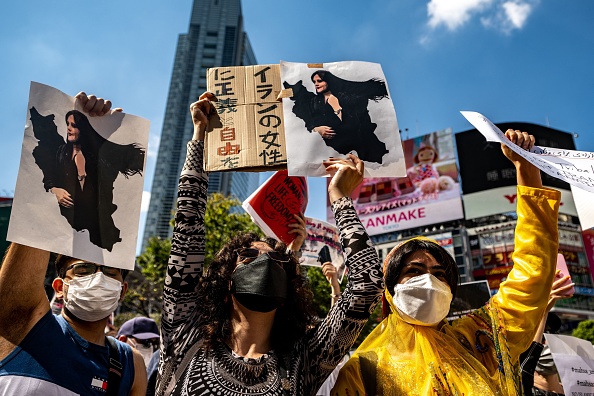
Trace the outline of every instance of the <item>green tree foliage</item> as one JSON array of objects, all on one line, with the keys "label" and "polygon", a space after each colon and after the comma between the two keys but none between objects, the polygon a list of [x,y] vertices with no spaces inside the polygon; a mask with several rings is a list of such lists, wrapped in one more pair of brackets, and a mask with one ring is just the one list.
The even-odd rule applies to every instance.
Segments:
[{"label": "green tree foliage", "polygon": [[[319,318],[323,318],[327,315],[330,308],[331,300],[331,288],[320,267],[306,267],[307,276],[312,289],[314,302]],[[352,348],[356,349],[360,344],[382,320],[382,314],[381,301],[372,313],[369,319],[358,338]],[[347,280],[346,275],[341,284],[341,291],[346,287]]]},{"label": "green tree foliage", "polygon": [[594,344],[594,320],[584,320],[578,324],[577,328],[572,331],[572,336],[589,341]]},{"label": "green tree foliage", "polygon": [[136,264],[136,271],[129,273],[127,279],[129,287],[123,302],[124,307],[129,310],[148,317],[152,314],[161,312],[162,294],[168,259],[171,248],[171,241],[168,239],[163,239],[156,237],[151,237],[148,241],[145,251],[137,257]]},{"label": "green tree foliage", "polygon": [[250,216],[241,209],[241,203],[237,198],[231,197],[226,197],[220,193],[213,193],[208,198],[205,215],[206,249],[205,265],[208,266],[216,254],[229,239],[240,232],[254,232],[262,236],[263,234],[257,225],[253,223]]},{"label": "green tree foliage", "polygon": [[[155,313],[161,313],[163,287],[171,245],[171,240],[153,237],[149,239],[146,250],[137,258],[136,271],[130,273],[127,278],[129,289],[123,302],[123,306],[127,310],[140,315],[154,317]],[[205,215],[206,235],[206,250],[205,265],[209,264],[214,256],[227,240],[239,232],[253,232],[262,235],[261,231],[251,220],[250,216],[241,209],[241,202],[235,198],[226,197],[219,193],[214,193],[208,197]]]},{"label": "green tree foliage", "polygon": [[319,267],[304,266],[313,294],[314,304],[319,318],[323,318],[327,315],[330,308],[331,300],[331,288],[329,283],[323,273],[321,268]]}]

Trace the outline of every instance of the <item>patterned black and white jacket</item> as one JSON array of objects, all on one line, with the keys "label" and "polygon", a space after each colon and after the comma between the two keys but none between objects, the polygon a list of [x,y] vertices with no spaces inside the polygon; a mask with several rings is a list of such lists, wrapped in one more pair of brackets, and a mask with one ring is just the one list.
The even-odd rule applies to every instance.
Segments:
[{"label": "patterned black and white jacket", "polygon": [[[156,395],[282,395],[284,390],[291,395],[313,395],[352,346],[380,298],[383,288],[383,278],[378,256],[348,197],[335,202],[332,207],[341,236],[341,242],[347,256],[348,284],[342,295],[322,321],[302,336],[287,356],[279,356],[273,351],[258,359],[247,359],[237,355],[223,343],[209,352],[198,346],[202,338],[196,326],[201,321],[201,308],[195,290],[202,275],[205,245],[204,215],[206,206],[208,178],[202,167],[203,142],[189,141],[186,159],[179,182],[178,207],[164,289],[161,360]],[[281,375],[279,364],[281,360],[286,363],[286,376]],[[184,371],[177,370],[185,358],[190,361]]]}]

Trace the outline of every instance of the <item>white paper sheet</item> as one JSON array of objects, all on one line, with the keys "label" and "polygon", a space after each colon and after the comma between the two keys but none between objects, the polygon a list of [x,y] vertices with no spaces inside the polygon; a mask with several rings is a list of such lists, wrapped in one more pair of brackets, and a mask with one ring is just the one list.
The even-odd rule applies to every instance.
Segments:
[{"label": "white paper sheet", "polygon": [[594,199],[594,153],[581,151],[536,146],[529,152],[511,143],[497,126],[480,113],[468,111],[461,111],[462,115],[489,141],[504,143],[515,152],[526,159],[544,172],[570,184],[578,215],[583,229],[594,227],[594,211],[590,204]]},{"label": "white paper sheet", "polygon": [[306,228],[307,236],[301,248],[302,254],[301,264],[311,266],[321,267],[324,263],[319,261],[320,252],[324,246],[328,247],[329,252],[332,264],[336,267],[338,280],[341,284],[346,268],[345,259],[340,240],[340,233],[336,226],[326,222],[317,219],[306,217]]},{"label": "white paper sheet", "polygon": [[594,227],[594,205],[591,203],[594,202],[594,193],[578,187],[571,185],[571,190],[576,209],[580,222],[582,229],[585,230]]},{"label": "white paper sheet", "polygon": [[[53,174],[56,187],[76,186],[79,171],[72,158],[72,148],[68,151],[67,137],[66,114],[72,110],[81,110],[75,99],[52,87],[32,82],[30,92],[20,164],[7,240],[101,264],[132,270],[134,266],[143,183],[145,156],[149,131],[149,120],[122,113],[114,113],[99,117],[87,117],[90,126],[98,135],[89,133],[94,144],[85,145],[83,151],[86,163],[85,179],[81,191],[86,191],[84,201],[73,195],[74,205],[73,212],[66,211],[64,215],[55,195],[46,190],[48,174]],[[141,171],[125,176],[120,170],[129,169],[126,164],[135,163]],[[81,136],[85,131],[83,124],[79,124]],[[75,210],[85,204],[87,210]],[[113,194],[111,202],[105,197],[110,198],[110,188]],[[103,143],[102,138],[107,139],[110,143]],[[90,210],[91,205],[97,209]]]},{"label": "white paper sheet", "polygon": [[461,111],[462,115],[480,132],[483,134],[488,141],[500,142],[505,144],[518,154],[546,173],[577,187],[594,193],[594,153],[564,149],[536,146],[529,152],[512,143],[507,139],[502,131],[483,115],[477,112],[465,111]]},{"label": "white paper sheet", "polygon": [[544,334],[551,351],[551,353],[559,374],[565,395],[594,395],[594,347],[589,341],[569,336],[549,334]]},{"label": "white paper sheet", "polygon": [[[401,177],[407,175],[395,111],[384,74],[379,64],[353,61],[311,65],[281,61],[281,79],[286,87],[303,85],[302,96],[297,95],[297,89],[293,88],[293,98],[283,98],[283,114],[285,122],[285,133],[287,145],[287,165],[290,176],[327,176],[321,161],[331,157],[344,157],[349,152],[356,152],[365,162],[365,177]],[[313,73],[318,70],[324,70],[339,78],[334,85],[340,88],[332,91],[341,106],[341,121],[336,115],[320,110],[324,107],[323,94],[317,94],[311,78]],[[369,99],[351,83],[368,81],[372,79],[380,80],[386,83],[386,91],[388,96],[377,100]],[[325,139],[318,133],[313,130],[317,123],[332,123],[336,136],[332,139]],[[340,148],[341,152],[336,150],[339,139],[343,139]]]}]

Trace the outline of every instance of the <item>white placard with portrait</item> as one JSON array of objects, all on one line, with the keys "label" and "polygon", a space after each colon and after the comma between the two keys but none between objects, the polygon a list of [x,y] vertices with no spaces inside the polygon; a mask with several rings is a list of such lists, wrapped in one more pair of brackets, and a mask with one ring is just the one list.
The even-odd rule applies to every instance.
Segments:
[{"label": "white placard with portrait", "polygon": [[81,111],[81,105],[75,99],[52,87],[32,82],[30,92],[20,164],[7,240],[96,263],[131,270],[134,266],[149,128],[149,120],[116,111],[100,117],[92,117]]},{"label": "white placard with portrait", "polygon": [[330,157],[344,157],[350,153],[356,153],[365,163],[365,177],[399,177],[407,175],[394,106],[381,65],[374,63],[353,61],[318,64],[294,63],[281,61],[281,79],[283,83],[283,112],[287,150],[287,166],[291,176],[325,176],[326,172],[322,162]]}]

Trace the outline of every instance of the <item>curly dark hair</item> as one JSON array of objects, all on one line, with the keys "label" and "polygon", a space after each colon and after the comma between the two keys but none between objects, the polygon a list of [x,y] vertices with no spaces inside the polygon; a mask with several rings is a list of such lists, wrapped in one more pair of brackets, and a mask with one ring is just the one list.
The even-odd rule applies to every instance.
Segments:
[{"label": "curly dark hair", "polygon": [[[217,254],[199,283],[197,289],[198,299],[202,307],[202,319],[199,325],[199,330],[204,338],[204,344],[207,350],[211,350],[217,342],[223,342],[231,337],[231,316],[232,304],[230,286],[231,276],[236,266],[237,258],[237,249],[250,247],[255,242],[264,242],[277,252],[286,253],[286,245],[272,238],[260,238],[256,233],[239,233],[228,242]],[[272,348],[281,353],[288,352],[293,346],[315,322],[316,318],[313,303],[313,295],[308,280],[302,273],[297,259],[291,255],[290,261],[283,266],[286,272],[289,285],[287,298],[284,304],[277,309],[271,334]]]},{"label": "curly dark hair", "polygon": [[455,297],[457,286],[459,282],[459,274],[457,265],[453,257],[443,248],[436,243],[428,240],[418,239],[412,239],[397,247],[395,251],[388,256],[384,275],[386,288],[391,295],[394,296],[394,288],[404,266],[404,262],[407,257],[415,251],[422,250],[432,255],[438,263],[442,264],[446,269],[446,279],[453,295]]}]

